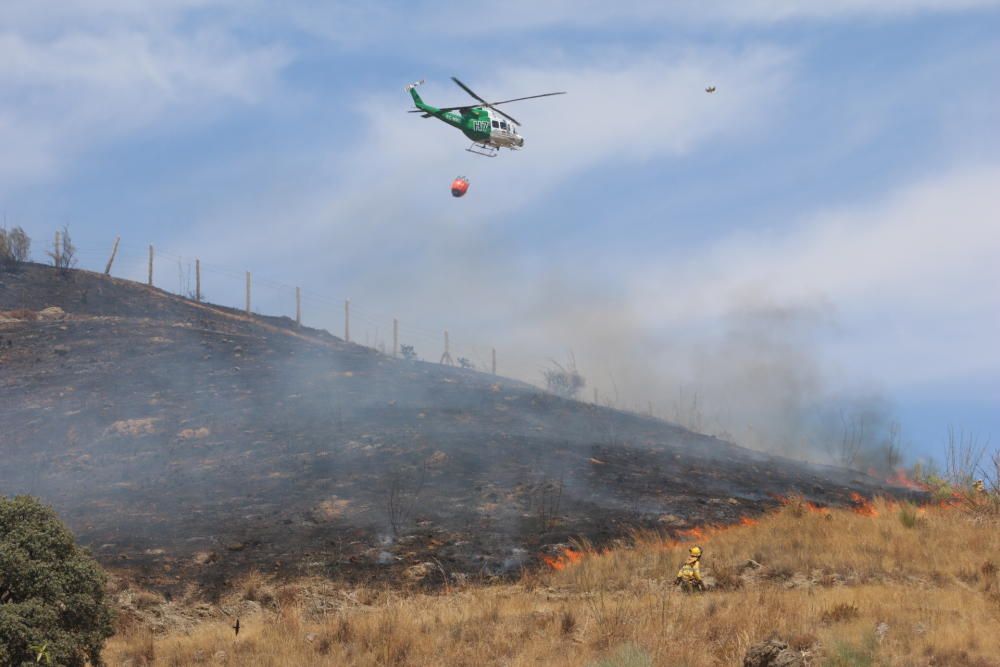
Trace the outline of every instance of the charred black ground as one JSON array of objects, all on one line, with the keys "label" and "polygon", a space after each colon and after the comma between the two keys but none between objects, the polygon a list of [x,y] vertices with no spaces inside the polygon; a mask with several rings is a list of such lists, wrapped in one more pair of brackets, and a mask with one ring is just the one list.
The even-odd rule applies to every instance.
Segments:
[{"label": "charred black ground", "polygon": [[607,543],[637,526],[674,530],[702,524],[731,522],[777,504],[776,495],[800,494],[820,504],[848,504],[851,494],[904,494],[866,475],[764,455],[651,418],[557,398],[523,383],[476,372],[388,357],[317,330],[297,329],[287,319],[243,317],[235,311],[196,304],[145,286],[76,270],[63,275],[48,267],[27,264],[18,274],[0,273],[0,341],[0,494],[32,493],[52,504],[101,561],[166,591],[192,579],[215,590],[248,568],[291,574],[320,573],[356,580],[399,577],[415,564],[432,563],[441,577],[503,575],[535,563],[538,555],[575,536]]}]

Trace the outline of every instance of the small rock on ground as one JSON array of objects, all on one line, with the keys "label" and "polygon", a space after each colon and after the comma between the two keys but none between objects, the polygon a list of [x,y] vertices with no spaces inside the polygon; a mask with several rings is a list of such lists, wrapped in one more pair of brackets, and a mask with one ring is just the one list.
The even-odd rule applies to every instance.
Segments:
[{"label": "small rock on ground", "polygon": [[778,639],[771,639],[756,644],[750,647],[743,661],[743,667],[802,667],[805,663],[801,652],[791,649],[787,643]]}]

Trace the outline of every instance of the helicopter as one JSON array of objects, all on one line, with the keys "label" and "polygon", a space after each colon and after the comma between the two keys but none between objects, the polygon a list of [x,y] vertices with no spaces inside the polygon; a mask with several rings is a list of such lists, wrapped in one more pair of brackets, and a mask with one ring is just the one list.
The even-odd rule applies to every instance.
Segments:
[{"label": "helicopter", "polygon": [[423,80],[405,86],[404,90],[410,93],[417,108],[409,113],[421,113],[423,118],[434,117],[462,131],[473,143],[466,151],[488,157],[496,157],[500,148],[519,150],[524,146],[524,138],[516,132],[515,126],[521,126],[520,122],[496,107],[502,104],[530,99],[567,94],[564,92],[554,92],[494,102],[488,102],[473,91],[453,75],[451,80],[477,101],[479,104],[440,108],[436,108],[423,102],[416,90]]}]

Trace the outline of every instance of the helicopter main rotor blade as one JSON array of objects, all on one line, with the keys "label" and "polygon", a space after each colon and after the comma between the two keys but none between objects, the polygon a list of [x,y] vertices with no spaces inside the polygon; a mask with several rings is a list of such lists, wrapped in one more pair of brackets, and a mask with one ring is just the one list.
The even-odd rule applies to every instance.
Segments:
[{"label": "helicopter main rotor blade", "polygon": [[469,88],[456,77],[452,76],[452,80],[472,97],[482,103],[483,105],[492,109],[499,114],[511,121],[516,125],[520,126],[520,122],[515,119],[511,116],[500,110],[493,107],[493,105],[481,97]]},{"label": "helicopter main rotor blade", "polygon": [[511,116],[503,111],[494,107],[491,105],[487,105],[491,108],[497,113],[503,116],[512,122],[520,127],[521,123]]},{"label": "helicopter main rotor blade", "polygon": [[568,94],[564,91],[560,92],[555,92],[512,99],[489,103],[493,106],[519,101],[538,98],[559,95]]},{"label": "helicopter main rotor blade", "polygon": [[498,105],[518,101],[565,94],[565,90],[561,92],[556,92],[511,99],[498,102],[488,103],[487,106],[488,106],[501,115],[505,117],[516,125],[520,126],[521,123],[505,112],[495,107]]},{"label": "helicopter main rotor blade", "polygon": [[460,87],[471,96],[475,99],[484,104],[489,105],[488,102],[473,91],[463,83],[456,77],[452,76],[451,79]]},{"label": "helicopter main rotor blade", "polygon": [[[444,107],[436,109],[438,112],[463,111],[471,109],[482,108],[483,106],[481,103],[476,105],[466,105],[451,107]],[[408,110],[409,113],[423,113],[421,109]]]},{"label": "helicopter main rotor blade", "polygon": [[[473,91],[456,77],[452,76],[452,80],[467,93],[487,107],[491,109],[520,127],[521,123],[505,112],[497,108],[498,105],[519,101],[544,97],[567,94],[565,91],[547,93],[518,98],[514,98],[497,102],[488,102]],[[442,111],[461,110],[474,108],[470,106],[442,109]]]},{"label": "helicopter main rotor blade", "polygon": [[[471,109],[480,108],[484,106],[494,107],[501,104],[535,98],[556,95],[567,94],[564,92],[558,92],[513,99],[490,103],[474,105],[464,105],[452,107],[442,107],[437,110],[443,112],[452,111],[463,111]],[[418,112],[420,110],[414,110],[410,113]]]}]

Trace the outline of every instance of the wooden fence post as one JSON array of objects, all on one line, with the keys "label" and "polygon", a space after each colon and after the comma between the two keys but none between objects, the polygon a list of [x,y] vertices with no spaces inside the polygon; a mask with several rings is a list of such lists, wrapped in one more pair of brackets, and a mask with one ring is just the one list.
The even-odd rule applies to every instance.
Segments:
[{"label": "wooden fence post", "polygon": [[196,259],[195,265],[196,281],[196,289],[195,293],[196,297],[196,302],[201,302],[201,289],[200,266],[200,259]]},{"label": "wooden fence post", "polygon": [[398,319],[394,317],[393,322],[393,357],[398,357],[399,341],[399,336]]},{"label": "wooden fence post", "polygon": [[296,325],[299,329],[301,326],[301,299],[300,288],[296,286],[295,290],[296,308]]},{"label": "wooden fence post", "polygon": [[350,300],[346,298],[344,309],[345,307],[344,338],[345,342],[350,342]]},{"label": "wooden fence post", "polygon": [[149,286],[153,286],[153,277],[154,255],[154,249],[152,243],[149,247],[148,270],[148,278],[147,283]]},{"label": "wooden fence post", "polygon": [[246,274],[246,313],[249,317],[251,314],[251,272],[247,271]]},{"label": "wooden fence post", "polygon": [[105,275],[109,277],[112,266],[114,260],[118,249],[120,240],[120,236],[116,238],[111,255],[107,263],[105,271]]},{"label": "wooden fence post", "polygon": [[494,347],[492,350],[492,374],[495,375],[497,374],[497,369],[496,350]]},{"label": "wooden fence post", "polygon": [[449,334],[446,329],[444,332],[444,352],[439,363],[444,364],[450,365],[454,365],[450,352]]}]

